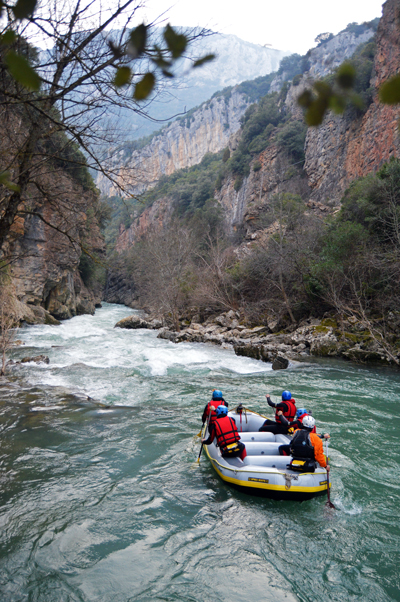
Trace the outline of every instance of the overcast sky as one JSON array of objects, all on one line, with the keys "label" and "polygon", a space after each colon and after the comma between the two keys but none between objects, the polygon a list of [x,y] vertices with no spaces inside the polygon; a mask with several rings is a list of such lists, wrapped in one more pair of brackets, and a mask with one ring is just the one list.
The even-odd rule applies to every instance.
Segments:
[{"label": "overcast sky", "polygon": [[322,0],[146,0],[146,7],[141,14],[146,15],[149,22],[155,20],[158,16],[167,11],[166,19],[173,25],[200,26],[209,28],[221,33],[234,34],[243,39],[260,45],[269,44],[274,48],[305,54],[309,48],[315,46],[314,39],[320,33],[329,32],[336,34],[343,29],[351,22],[361,23],[381,16],[382,8],[382,0],[334,0],[330,2]]}]

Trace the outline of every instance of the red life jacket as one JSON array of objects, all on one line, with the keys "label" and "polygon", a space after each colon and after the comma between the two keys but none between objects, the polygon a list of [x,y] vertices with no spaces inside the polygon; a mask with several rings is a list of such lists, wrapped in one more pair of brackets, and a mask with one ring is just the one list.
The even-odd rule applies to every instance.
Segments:
[{"label": "red life jacket", "polygon": [[[305,413],[303,414],[296,419],[298,420],[302,423],[305,416],[310,415],[307,413]],[[316,426],[314,426],[311,432],[314,433],[316,433]],[[296,426],[292,427],[296,430],[298,430],[299,427]]]},{"label": "red life jacket", "polygon": [[235,421],[231,417],[227,416],[225,417],[219,418],[215,421],[214,426],[217,439],[217,444],[221,449],[240,440]]},{"label": "red life jacket", "polygon": [[203,414],[203,422],[207,421],[210,415],[209,426],[216,420],[216,411],[214,410],[210,410],[211,406],[215,406],[213,407],[216,408],[220,405],[228,406],[227,402],[224,400],[211,400],[207,405],[205,410]]},{"label": "red life jacket", "polygon": [[[290,422],[294,420],[296,413],[295,399],[292,398],[291,400],[284,400],[281,402],[287,404],[288,409],[287,410],[283,412],[283,416]],[[280,417],[278,414],[279,409],[276,409],[275,420],[275,422],[280,424],[281,422]]]}]

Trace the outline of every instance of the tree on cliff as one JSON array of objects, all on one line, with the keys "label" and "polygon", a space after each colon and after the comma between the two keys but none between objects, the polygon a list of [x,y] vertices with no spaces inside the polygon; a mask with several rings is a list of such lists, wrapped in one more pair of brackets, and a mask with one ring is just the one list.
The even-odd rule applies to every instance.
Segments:
[{"label": "tree on cliff", "polygon": [[[61,198],[54,195],[50,184],[55,165],[85,174],[87,166],[114,180],[116,174],[106,167],[103,159],[104,145],[111,142],[110,130],[100,130],[100,120],[107,111],[118,115],[118,110],[123,107],[146,115],[150,95],[156,93],[159,82],[166,78],[172,78],[175,64],[182,57],[189,42],[205,32],[179,33],[167,24],[161,37],[151,36],[151,26],[142,24],[130,30],[131,25],[141,4],[138,0],[126,0],[104,10],[93,2],[83,4],[78,0],[74,4],[46,5],[36,8],[36,1],[19,0],[15,5],[1,4],[5,23],[0,39],[0,115],[6,131],[0,157],[2,196],[0,203],[0,248],[4,250],[4,244],[18,215],[34,214],[46,222],[45,212],[36,210],[33,198],[37,192],[46,203],[57,205],[65,203],[73,210],[73,198]],[[32,46],[36,43],[45,44],[47,50],[38,55]],[[196,67],[212,57],[207,56],[195,62]],[[84,151],[85,157],[79,152],[79,148]]]}]

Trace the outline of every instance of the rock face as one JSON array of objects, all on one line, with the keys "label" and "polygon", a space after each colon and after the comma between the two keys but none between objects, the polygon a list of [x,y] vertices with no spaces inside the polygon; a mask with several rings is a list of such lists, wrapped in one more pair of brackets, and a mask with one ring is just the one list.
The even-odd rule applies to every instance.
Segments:
[{"label": "rock face", "polygon": [[[340,33],[329,40],[310,50],[307,54],[310,66],[308,74],[310,78],[321,78],[326,76],[339,66],[342,62],[351,57],[359,45],[363,44],[372,38],[375,32],[371,28],[366,28],[358,33],[354,33],[347,31]],[[284,72],[278,76],[272,81],[270,89],[271,92],[280,90],[284,81],[288,80],[288,74]]]},{"label": "rock face", "polygon": [[169,222],[173,213],[173,205],[168,197],[162,197],[144,210],[133,222],[130,227],[126,229],[121,225],[116,245],[116,251],[119,253],[128,249],[144,236],[150,229],[159,230],[166,226]]},{"label": "rock face", "polygon": [[[31,216],[19,222],[19,232],[10,246],[11,252],[16,258],[10,270],[17,298],[24,304],[34,309],[34,323],[45,321],[40,311],[44,310],[50,315],[59,320],[70,318],[75,315],[89,313],[94,314],[95,305],[101,302],[101,289],[95,294],[86,288],[78,271],[82,249],[65,236],[42,221],[39,217]],[[82,192],[80,207],[76,207],[71,218],[75,221],[76,227],[69,230],[70,235],[78,242],[84,237],[87,219],[85,211],[93,202],[92,193]],[[104,242],[97,225],[92,222],[90,226],[91,247],[99,254],[104,254]],[[47,223],[53,223],[53,218],[51,208],[44,206],[37,209],[43,212]],[[63,178],[63,173],[58,173],[53,176]],[[28,316],[28,322],[32,323]]]},{"label": "rock face", "polygon": [[[124,147],[113,155],[111,162],[114,166],[119,166],[119,177],[131,194],[136,195],[153,186],[164,175],[171,175],[174,171],[198,164],[206,153],[215,153],[226,147],[232,134],[238,131],[240,127],[240,118],[244,113],[250,103],[247,97],[234,89],[231,94],[216,97],[202,104],[198,109],[179,119],[162,129],[160,133],[154,136],[149,143],[141,149],[130,152],[129,147]],[[102,192],[110,196],[116,193],[112,188],[109,182],[99,177],[97,183]]]},{"label": "rock face", "polygon": [[[223,208],[227,232],[232,236],[238,229],[243,229],[245,241],[253,241],[273,233],[276,226],[272,221],[271,226],[266,228],[262,226],[267,218],[266,213],[270,204],[271,198],[279,192],[299,194],[304,198],[309,197],[309,190],[308,183],[302,171],[292,166],[288,157],[274,144],[263,151],[257,160],[261,167],[258,171],[251,169],[249,177],[243,179],[243,184],[239,190],[235,191],[235,179],[232,175],[226,179],[220,191],[216,192],[216,198]],[[291,170],[292,177],[285,180],[284,174]]]},{"label": "rock face", "polygon": [[[226,177],[220,190],[215,192],[215,197],[223,208],[227,234],[232,235],[238,230],[245,231],[245,240],[250,242],[274,232],[262,225],[272,197],[279,191],[299,194],[306,202],[310,210],[322,217],[337,207],[344,192],[353,179],[376,169],[391,156],[398,156],[396,109],[381,105],[376,97],[366,114],[360,119],[328,115],[321,127],[309,129],[306,137],[304,170],[292,166],[290,158],[273,144],[253,160],[248,178],[244,178],[240,189],[236,190],[234,176]],[[138,172],[146,171],[150,174],[149,179],[153,184],[160,173],[167,174],[178,168],[199,162],[205,152],[228,146],[232,151],[236,148],[240,134],[239,119],[246,108],[245,98],[233,93],[227,106],[222,98],[215,98],[198,109],[190,118],[191,122],[182,127],[182,121],[173,123],[163,131],[163,136],[155,137],[150,144],[137,154]],[[373,29],[364,29],[360,34],[344,32],[310,51],[309,59],[310,69],[296,85],[290,85],[285,99],[285,110],[293,119],[303,120],[302,112],[297,103],[297,97],[312,84],[314,78],[324,76],[352,54],[359,45],[371,39],[374,34]],[[374,86],[378,87],[382,81],[397,70],[399,62],[399,32],[395,24],[395,1],[390,0],[385,5],[384,15],[378,30]],[[149,228],[161,229],[168,223],[172,213],[171,201],[167,198],[159,198],[136,219],[128,229],[121,227],[116,249],[123,252],[145,235]],[[270,88],[278,90],[282,84],[277,78]],[[257,162],[259,169],[252,169]]]},{"label": "rock face", "polygon": [[[322,217],[337,208],[346,189],[353,180],[376,170],[393,156],[400,157],[400,146],[398,134],[398,108],[379,103],[378,90],[383,81],[397,72],[400,64],[400,31],[397,24],[399,7],[395,0],[388,0],[384,6],[383,15],[376,36],[377,49],[374,66],[372,84],[375,89],[374,100],[362,117],[354,118],[354,114],[335,116],[329,112],[321,126],[308,129],[304,148],[305,154],[304,170],[296,170],[287,156],[272,144],[254,160],[251,167],[258,163],[259,168],[255,173],[252,169],[239,190],[235,190],[233,177],[227,177],[216,197],[223,207],[227,230],[231,234],[241,228],[248,242],[274,234],[274,226],[266,227],[262,225],[273,197],[278,191],[298,194],[305,200],[310,212]],[[374,33],[370,28],[359,35],[342,33],[310,52],[310,69],[297,84],[289,87],[285,102],[286,111],[294,119],[303,120],[302,113],[297,103],[298,96],[313,83],[314,78],[324,76],[354,52],[358,45],[371,39]]]},{"label": "rock face", "polygon": [[113,272],[108,274],[103,297],[106,302],[123,304],[129,307],[135,308],[137,305],[138,298],[133,284],[130,277],[124,275],[123,271],[118,272]]},{"label": "rock face", "polygon": [[[133,140],[150,135],[169,121],[208,100],[214,93],[222,90],[228,86],[234,86],[242,82],[263,76],[276,71],[282,58],[290,53],[245,41],[232,34],[221,34],[212,32],[212,35],[197,39],[190,44],[184,56],[188,56],[179,69],[179,86],[172,82],[163,89],[162,94],[151,103],[150,114],[154,121],[147,119],[139,112],[133,112],[129,109],[122,109],[118,111],[118,130],[124,133],[125,139]],[[200,69],[193,69],[193,60],[208,54],[216,54],[216,59],[203,65]],[[101,129],[110,127],[110,114],[100,126]]]},{"label": "rock face", "polygon": [[344,61],[352,56],[359,45],[363,44],[372,38],[375,33],[373,29],[367,28],[359,33],[354,33],[350,31],[345,31],[335,36],[331,39],[321,44],[310,51],[310,66],[309,75],[314,78],[324,77],[330,73],[340,65]]},{"label": "rock face", "polygon": [[378,90],[382,82],[398,72],[400,61],[400,31],[398,26],[399,6],[395,0],[388,0],[383,7],[383,15],[379,25],[376,37],[376,52],[374,66],[374,75],[371,83],[375,90],[374,99],[364,116],[360,119],[335,117],[330,114],[319,128],[309,128],[306,141],[306,156],[305,169],[311,189],[311,198],[316,201],[324,202],[330,200],[337,204],[351,181],[376,170],[392,156],[398,157],[400,153],[398,133],[398,109],[394,106],[383,105],[379,102]]},{"label": "rock face", "polygon": [[[13,224],[3,252],[6,257],[11,257],[9,272],[12,282],[13,292],[19,303],[18,311],[21,319],[29,323],[51,323],[83,313],[94,313],[95,305],[100,303],[102,292],[100,288],[96,292],[87,290],[78,270],[82,253],[80,244],[82,243],[99,257],[104,256],[105,246],[93,209],[97,201],[97,192],[85,188],[63,169],[55,167],[50,174],[48,166],[43,178],[47,177],[51,184],[54,195],[50,203],[41,192],[33,188],[28,191],[28,212],[17,218]],[[0,124],[0,132],[5,137],[10,134],[10,123],[3,132]],[[13,128],[26,127],[16,121]]]},{"label": "rock face", "polygon": [[[176,170],[192,166],[199,163],[206,153],[215,153],[229,145],[232,136],[240,129],[240,119],[251,102],[244,94],[239,93],[237,87],[230,94],[215,97],[201,105],[198,109],[190,111],[188,115],[180,118],[161,130],[159,134],[154,136],[148,144],[141,149],[130,152],[129,146],[123,147],[112,156],[112,165],[119,166],[119,177],[129,189],[132,194],[139,194],[154,185],[162,175],[170,175]],[[310,78],[323,77],[352,55],[357,47],[371,38],[375,34],[371,28],[358,35],[346,32],[334,37],[333,39],[310,51],[310,70],[308,74]],[[116,193],[109,182],[98,176],[97,184],[104,194],[111,195]],[[279,91],[288,74],[284,73],[271,82],[270,91]],[[241,57],[239,46],[237,50],[239,61]],[[266,68],[266,73],[271,72]]]}]

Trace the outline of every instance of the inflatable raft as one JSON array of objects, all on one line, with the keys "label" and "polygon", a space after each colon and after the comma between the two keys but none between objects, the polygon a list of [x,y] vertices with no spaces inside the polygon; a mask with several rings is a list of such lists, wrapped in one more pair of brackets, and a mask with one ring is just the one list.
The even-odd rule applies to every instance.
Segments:
[{"label": "inflatable raft", "polygon": [[[246,445],[247,455],[243,462],[240,458],[223,458],[218,447],[214,443],[203,446],[213,467],[222,480],[239,490],[249,494],[276,499],[302,501],[324,494],[327,490],[327,478],[326,469],[322,468],[317,464],[316,472],[302,473],[296,472],[288,468],[291,457],[279,455],[279,445],[290,443],[291,437],[286,435],[275,435],[265,432],[259,432],[259,428],[265,422],[265,417],[244,408],[241,414],[235,411],[229,411],[228,415],[234,419],[242,442]],[[206,426],[203,436],[208,437]]]}]

